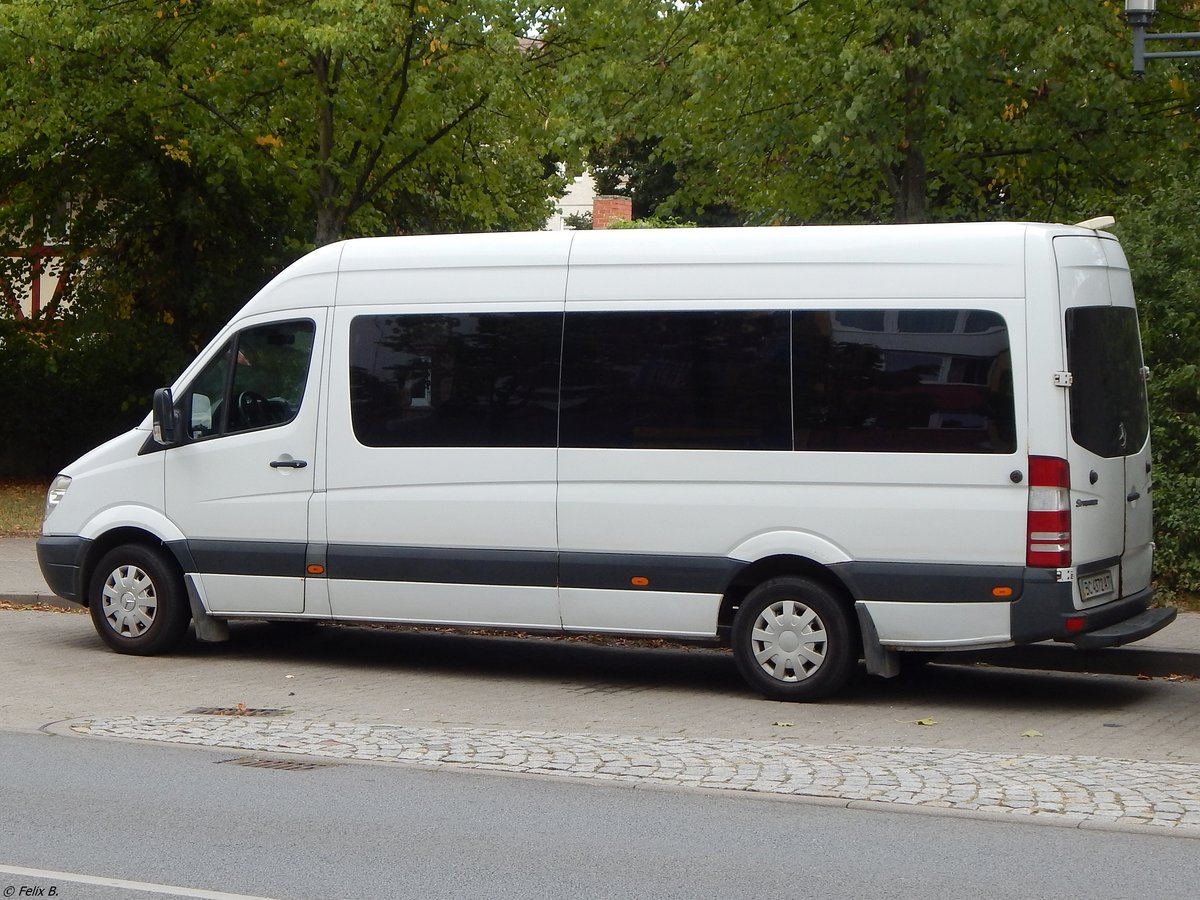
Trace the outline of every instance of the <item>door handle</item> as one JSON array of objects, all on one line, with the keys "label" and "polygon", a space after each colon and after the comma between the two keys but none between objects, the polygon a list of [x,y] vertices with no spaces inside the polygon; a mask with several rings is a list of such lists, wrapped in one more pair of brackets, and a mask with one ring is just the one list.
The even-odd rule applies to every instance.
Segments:
[{"label": "door handle", "polygon": [[270,467],[277,469],[284,468],[301,469],[307,466],[307,461],[295,459],[288,457],[274,460],[269,463]]},{"label": "door handle", "polygon": [[1133,488],[1127,496],[1127,502],[1133,502],[1140,499],[1141,495],[1139,491]]}]

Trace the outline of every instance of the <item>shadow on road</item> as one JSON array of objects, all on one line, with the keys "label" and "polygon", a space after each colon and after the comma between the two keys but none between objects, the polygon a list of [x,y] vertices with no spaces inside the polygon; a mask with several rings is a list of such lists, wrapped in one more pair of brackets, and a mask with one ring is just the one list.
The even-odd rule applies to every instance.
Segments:
[{"label": "shadow on road", "polygon": [[[232,624],[232,640],[217,645],[187,641],[175,655],[181,658],[279,661],[298,666],[309,664],[332,665],[351,669],[477,677],[490,680],[510,678],[529,680],[579,693],[661,690],[680,690],[736,697],[754,697],[738,676],[730,652],[718,649],[675,645],[651,646],[635,641],[602,645],[586,640],[534,636],[512,637],[390,627],[367,627],[316,625],[274,625],[258,621]],[[984,663],[938,664],[915,667],[895,679],[874,678],[861,671],[836,699],[837,704],[873,706],[915,702],[967,708],[983,704],[996,709],[1078,712],[1112,709],[1137,701],[1153,685],[1145,681],[1123,676],[1004,668]],[[107,652],[96,642],[97,652]]]}]

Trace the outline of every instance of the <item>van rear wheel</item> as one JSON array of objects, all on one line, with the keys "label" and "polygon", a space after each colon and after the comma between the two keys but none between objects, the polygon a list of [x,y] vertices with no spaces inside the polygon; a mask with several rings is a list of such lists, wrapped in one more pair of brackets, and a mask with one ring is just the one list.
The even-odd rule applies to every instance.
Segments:
[{"label": "van rear wheel", "polygon": [[111,649],[121,653],[137,655],[152,655],[169,649],[178,643],[187,629],[190,613],[179,574],[172,561],[160,552],[141,544],[129,544],[117,547],[103,556],[92,575],[88,596],[90,614],[98,634]]},{"label": "van rear wheel", "polygon": [[734,657],[740,673],[749,684],[770,699],[786,701],[811,701],[825,698],[840,690],[850,678],[858,659],[856,632],[846,606],[834,592],[819,582],[805,577],[788,576],[770,579],[752,590],[741,604],[733,622],[732,637]]}]

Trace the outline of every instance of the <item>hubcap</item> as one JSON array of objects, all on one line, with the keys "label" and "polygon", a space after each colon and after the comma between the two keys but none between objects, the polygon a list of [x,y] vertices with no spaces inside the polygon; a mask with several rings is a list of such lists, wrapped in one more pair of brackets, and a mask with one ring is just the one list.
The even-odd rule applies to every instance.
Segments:
[{"label": "hubcap", "polygon": [[136,638],[144,634],[153,625],[157,608],[157,595],[151,576],[138,566],[119,566],[112,571],[106,580],[101,600],[105,620],[115,633],[127,638]]},{"label": "hubcap", "polygon": [[802,602],[793,600],[782,600],[768,606],[759,614],[752,631],[753,653],[763,670],[773,678],[785,682],[795,682],[805,680],[817,672],[825,660],[827,651],[827,637],[824,624],[814,611]]}]

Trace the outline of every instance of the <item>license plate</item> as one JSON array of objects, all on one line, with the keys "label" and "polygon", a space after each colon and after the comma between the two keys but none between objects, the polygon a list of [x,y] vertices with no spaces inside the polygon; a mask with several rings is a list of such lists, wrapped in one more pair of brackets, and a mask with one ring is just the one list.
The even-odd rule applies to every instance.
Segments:
[{"label": "license plate", "polygon": [[1114,579],[1111,570],[1078,579],[1080,599],[1086,600],[1109,593],[1114,592]]}]

